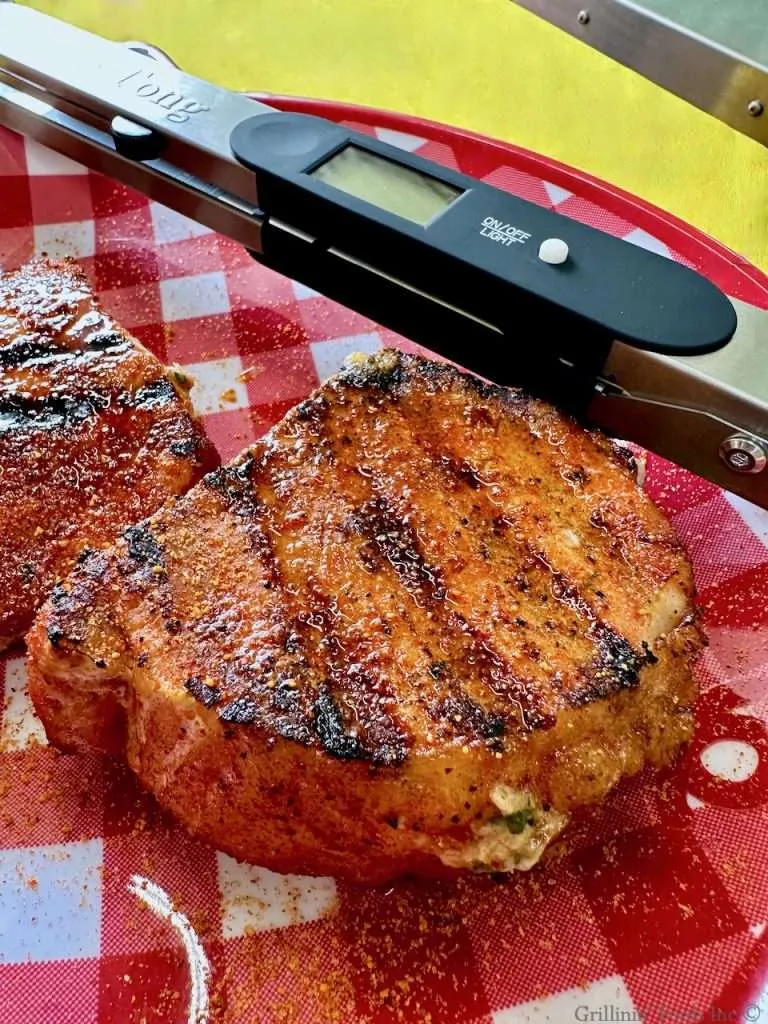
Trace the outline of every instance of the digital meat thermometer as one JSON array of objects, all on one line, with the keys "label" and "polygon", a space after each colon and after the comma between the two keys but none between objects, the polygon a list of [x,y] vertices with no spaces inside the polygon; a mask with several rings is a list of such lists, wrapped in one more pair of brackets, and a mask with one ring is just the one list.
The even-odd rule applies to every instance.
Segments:
[{"label": "digital meat thermometer", "polygon": [[[188,75],[145,52],[105,40],[13,3],[0,2],[0,121],[122,181],[244,244],[257,259],[500,383],[522,385],[581,416],[615,427],[628,398],[643,402],[655,436],[667,433],[680,407],[712,435],[701,455],[654,442],[637,423],[635,403],[629,436],[767,505],[768,493],[744,478],[757,475],[741,453],[729,462],[721,446],[739,431],[755,445],[755,467],[767,434],[766,395],[734,387],[727,372],[708,378],[704,396],[686,405],[685,382],[701,373],[676,370],[674,396],[639,395],[630,376],[666,364],[687,365],[734,347],[738,318],[732,302],[707,279],[685,266],[520,199],[490,185],[322,118],[282,112]],[[624,380],[608,370],[627,347],[638,359],[623,359]],[[739,348],[740,365],[761,354]]]}]

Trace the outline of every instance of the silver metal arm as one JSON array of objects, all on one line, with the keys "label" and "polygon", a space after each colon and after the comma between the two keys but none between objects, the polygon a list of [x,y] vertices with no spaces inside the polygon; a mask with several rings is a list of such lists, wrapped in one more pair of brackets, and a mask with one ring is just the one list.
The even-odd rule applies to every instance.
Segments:
[{"label": "silver metal arm", "polygon": [[253,252],[261,251],[260,236],[263,219],[258,208],[181,169],[165,159],[138,162],[118,153],[110,133],[54,108],[45,100],[21,91],[5,83],[0,71],[0,122],[13,130],[31,137],[42,144],[83,164],[112,177],[191,218],[235,240]]},{"label": "silver metal arm", "polygon": [[[710,114],[768,147],[768,67],[668,20],[629,0],[513,0],[518,4]],[[768,8],[758,0],[755,6],[757,17],[768,18]],[[729,0],[717,0],[721,5]]]},{"label": "silver metal arm", "polygon": [[732,298],[740,323],[733,341],[714,354],[681,358],[641,352],[618,341],[613,344],[604,371],[607,380],[599,387],[587,414],[607,432],[620,434],[762,506],[768,508],[768,313]]},{"label": "silver metal arm", "polygon": [[168,64],[151,60],[127,47],[80,30],[30,9],[10,2],[0,4],[0,76],[19,91],[44,92],[46,101],[52,106],[78,111],[91,122],[100,120],[106,130],[116,115],[161,132],[166,145],[163,155],[167,161],[250,202],[256,203],[255,176],[233,158],[229,143],[230,132],[240,122],[259,113],[272,113],[272,108],[189,75]]}]

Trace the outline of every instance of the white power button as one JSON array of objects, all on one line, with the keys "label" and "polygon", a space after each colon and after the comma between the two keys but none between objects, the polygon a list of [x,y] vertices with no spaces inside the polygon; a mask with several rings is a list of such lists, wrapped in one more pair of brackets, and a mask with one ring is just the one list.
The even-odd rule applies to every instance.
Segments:
[{"label": "white power button", "polygon": [[563,263],[567,260],[569,253],[569,248],[567,244],[564,240],[556,238],[550,238],[543,241],[540,245],[538,255],[540,260],[551,265],[559,265]]}]

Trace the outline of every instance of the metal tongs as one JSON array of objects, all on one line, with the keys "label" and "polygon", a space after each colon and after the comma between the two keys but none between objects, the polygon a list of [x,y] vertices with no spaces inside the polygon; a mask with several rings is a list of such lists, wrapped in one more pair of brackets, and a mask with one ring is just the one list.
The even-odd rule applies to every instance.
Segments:
[{"label": "metal tongs", "polygon": [[471,178],[319,118],[286,113],[187,75],[149,46],[112,43],[24,7],[0,0],[0,123],[128,185],[241,243],[259,260],[499,383],[524,387],[619,438],[635,442],[768,509],[768,313],[725,295],[689,268],[535,206]]}]

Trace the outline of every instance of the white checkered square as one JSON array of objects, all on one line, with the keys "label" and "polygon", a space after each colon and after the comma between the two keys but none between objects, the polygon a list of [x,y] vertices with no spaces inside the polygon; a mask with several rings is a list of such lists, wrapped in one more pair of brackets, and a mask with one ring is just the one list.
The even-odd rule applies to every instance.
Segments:
[{"label": "white checkered square", "polygon": [[321,293],[318,292],[297,281],[291,280],[291,285],[293,293],[296,299],[300,301],[306,299],[318,297]]},{"label": "white checkered square", "polygon": [[[620,974],[598,980],[586,987],[575,987],[546,997],[494,1012],[492,1018],[494,1024],[563,1024],[574,1021],[639,1021],[641,1018]],[[602,1016],[589,1016],[598,1011],[603,1012]]]},{"label": "white checkered square", "polygon": [[201,416],[224,411],[247,408],[249,404],[246,386],[241,377],[244,369],[242,361],[239,357],[228,357],[222,359],[184,365],[185,370],[196,380],[191,392],[192,403],[196,413]]},{"label": "white checkered square", "polygon": [[409,152],[413,152],[425,144],[427,140],[421,137],[391,129],[376,127],[375,132],[377,138],[384,142]]},{"label": "white checkered square", "polygon": [[5,697],[0,734],[0,751],[6,752],[23,750],[31,745],[45,745],[47,741],[42,724],[36,715],[28,694],[26,662],[22,656],[8,659],[5,666]]},{"label": "white checkered square", "polygon": [[34,225],[34,246],[36,255],[45,254],[54,259],[69,257],[81,258],[93,256],[96,248],[95,225],[93,220],[52,224]]},{"label": "white checkered square", "polygon": [[556,206],[568,199],[573,195],[573,193],[555,184],[545,181],[544,180],[543,185],[553,205]]},{"label": "white checkered square", "polygon": [[641,229],[637,228],[624,236],[624,240],[629,242],[637,246],[664,256],[668,258],[672,258],[670,250],[665,243]]},{"label": "white checkered square", "polygon": [[362,353],[371,354],[381,349],[382,345],[380,337],[376,331],[362,334],[320,342],[314,342],[310,346],[318,378],[323,381],[339,370],[348,356],[354,353]]},{"label": "white checkered square", "polygon": [[84,166],[64,156],[42,146],[30,139],[25,139],[27,168],[29,175],[42,176],[56,176],[85,175],[89,172]]},{"label": "white checkered square", "polygon": [[222,899],[222,929],[224,939],[235,938],[251,932],[275,929],[319,919],[332,912],[336,904],[337,894],[335,881],[331,878],[276,874],[264,868],[240,863],[220,851],[217,855],[219,883]]},{"label": "white checkered square", "polygon": [[768,510],[762,509],[740,497],[724,490],[723,495],[725,499],[737,512],[753,533],[768,547]]},{"label": "white checkered square", "polygon": [[100,945],[103,848],[102,841],[98,840],[28,848],[0,850],[0,964],[72,959],[99,956]]},{"label": "white checkered square", "polygon": [[167,279],[160,282],[160,288],[163,320],[172,321],[230,312],[230,304],[225,274],[220,271],[210,273]]},{"label": "white checkered square", "polygon": [[153,202],[150,207],[155,239],[160,244],[180,241],[199,236],[212,233],[210,229],[192,220],[173,210]]}]

